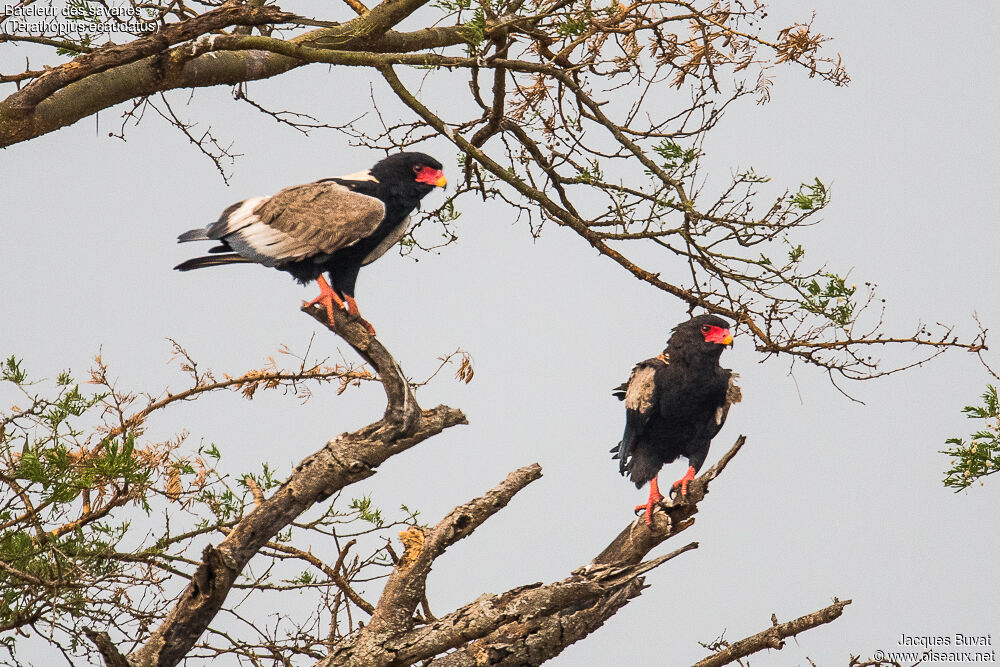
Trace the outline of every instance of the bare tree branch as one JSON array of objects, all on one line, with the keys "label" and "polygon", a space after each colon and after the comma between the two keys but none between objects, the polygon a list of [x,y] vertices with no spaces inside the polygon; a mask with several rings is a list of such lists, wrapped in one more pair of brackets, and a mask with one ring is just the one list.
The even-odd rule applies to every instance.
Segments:
[{"label": "bare tree branch", "polygon": [[834,597],[834,602],[829,606],[785,623],[779,623],[776,616],[772,614],[772,627],[754,635],[735,642],[715,654],[695,663],[694,667],[722,667],[754,653],[767,649],[780,650],[784,645],[784,639],[795,636],[804,631],[832,622],[841,616],[845,607],[851,604],[851,600],[841,601]]}]

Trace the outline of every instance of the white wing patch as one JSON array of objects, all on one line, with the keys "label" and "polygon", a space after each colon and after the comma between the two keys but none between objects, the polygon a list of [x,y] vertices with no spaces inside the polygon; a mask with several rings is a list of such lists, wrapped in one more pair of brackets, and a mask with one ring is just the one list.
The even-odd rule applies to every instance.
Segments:
[{"label": "white wing patch", "polygon": [[[213,225],[211,230],[213,238],[221,238],[227,234],[237,231],[255,222],[258,222],[258,218],[253,214],[254,209],[260,204],[269,199],[270,195],[251,198],[242,201],[236,209],[232,211],[223,219]],[[222,226],[218,223],[224,223]]]},{"label": "white wing patch", "polygon": [[742,395],[741,388],[736,384],[736,380],[740,377],[737,373],[731,373],[726,394],[726,401],[728,404],[739,403],[742,399]]},{"label": "white wing patch", "polygon": [[739,403],[742,399],[742,395],[740,387],[735,383],[739,376],[737,373],[731,373],[726,393],[725,404],[717,408],[715,416],[715,424],[721,427],[727,416],[730,406],[734,403]]},{"label": "white wing patch", "polygon": [[655,389],[655,367],[649,365],[641,364],[634,369],[629,380],[626,392],[625,401],[627,409],[645,413],[652,408]]}]

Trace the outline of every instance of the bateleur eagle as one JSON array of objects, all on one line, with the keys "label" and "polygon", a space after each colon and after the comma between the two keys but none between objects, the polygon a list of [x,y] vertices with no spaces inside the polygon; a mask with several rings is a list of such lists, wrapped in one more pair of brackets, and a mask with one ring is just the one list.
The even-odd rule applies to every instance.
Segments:
[{"label": "bateleur eagle", "polygon": [[[376,260],[403,237],[409,226],[411,212],[418,207],[420,200],[435,188],[447,185],[441,164],[430,156],[415,152],[402,152],[381,160],[369,170],[342,177],[321,179],[315,182],[286,188],[273,195],[245,199],[224,210],[218,220],[206,228],[189,230],[178,237],[179,242],[214,240],[221,244],[210,249],[208,255],[187,260],[173,268],[182,271],[234,263],[255,263],[286,271],[302,284],[317,280],[321,294],[309,304],[323,303],[332,322],[334,303],[362,321],[372,334],[375,330],[360,314],[354,295],[357,277],[361,267]],[[329,285],[323,276],[329,274]]]},{"label": "bateleur eagle", "polygon": [[626,404],[626,421],[623,438],[611,451],[620,462],[619,470],[640,488],[649,481],[650,489],[647,504],[635,507],[636,511],[643,509],[646,523],[651,524],[652,509],[663,497],[658,490],[658,473],[663,465],[683,456],[688,459],[689,467],[685,476],[673,484],[685,496],[688,485],[706,460],[711,440],[723,426],[731,404],[741,400],[741,392],[734,382],[737,375],[719,365],[720,353],[733,341],[728,322],[714,315],[700,315],[675,327],[664,352],[656,357],[637,363],[627,381],[612,393]]}]

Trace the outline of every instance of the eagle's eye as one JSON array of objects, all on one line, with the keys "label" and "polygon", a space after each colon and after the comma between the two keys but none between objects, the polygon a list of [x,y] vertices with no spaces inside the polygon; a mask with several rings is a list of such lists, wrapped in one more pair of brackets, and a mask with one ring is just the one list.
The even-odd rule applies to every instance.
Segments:
[{"label": "eagle's eye", "polygon": [[708,334],[711,330],[711,326],[707,325],[703,325],[701,328],[701,332],[704,334]]}]

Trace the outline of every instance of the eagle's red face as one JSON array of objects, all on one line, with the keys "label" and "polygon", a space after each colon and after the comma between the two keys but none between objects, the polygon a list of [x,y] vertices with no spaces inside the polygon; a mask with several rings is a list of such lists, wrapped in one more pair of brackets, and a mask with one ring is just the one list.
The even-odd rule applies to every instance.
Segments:
[{"label": "eagle's red face", "polygon": [[422,165],[417,165],[413,168],[415,175],[415,181],[442,188],[446,186],[447,182],[442,170]]},{"label": "eagle's red face", "polygon": [[702,325],[701,332],[704,336],[705,342],[724,345],[728,345],[732,343],[733,337],[729,330],[725,328],[711,325]]}]

